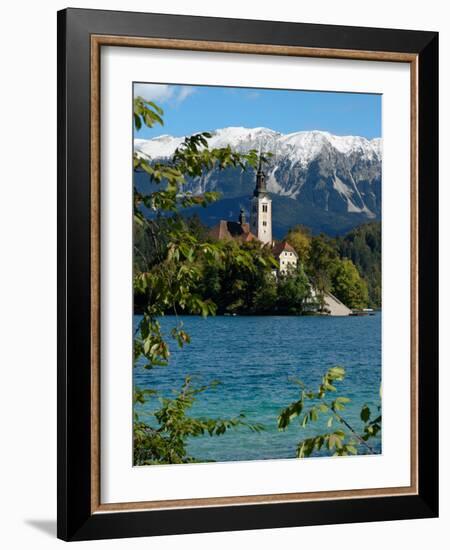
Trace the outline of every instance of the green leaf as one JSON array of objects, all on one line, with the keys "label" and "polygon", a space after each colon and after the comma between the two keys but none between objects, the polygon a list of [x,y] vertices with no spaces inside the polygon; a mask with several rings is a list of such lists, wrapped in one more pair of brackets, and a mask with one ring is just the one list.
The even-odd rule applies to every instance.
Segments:
[{"label": "green leaf", "polygon": [[337,402],[342,403],[347,403],[351,401],[351,399],[346,397],[337,397],[336,400]]},{"label": "green leaf", "polygon": [[328,370],[327,375],[331,380],[337,380],[342,381],[345,376],[345,370],[344,368],[339,366],[335,366]]},{"label": "green leaf", "polygon": [[365,404],[361,410],[360,415],[361,419],[363,422],[367,422],[370,418],[371,414],[370,408],[366,405]]},{"label": "green leaf", "polygon": [[331,450],[338,444],[340,443],[340,439],[333,433],[329,435],[328,440],[328,449]]}]

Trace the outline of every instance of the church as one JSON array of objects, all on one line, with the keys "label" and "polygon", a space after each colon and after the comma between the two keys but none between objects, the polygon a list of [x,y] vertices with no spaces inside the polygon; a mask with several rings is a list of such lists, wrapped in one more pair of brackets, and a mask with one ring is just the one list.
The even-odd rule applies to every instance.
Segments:
[{"label": "church", "polygon": [[267,191],[266,185],[265,174],[262,169],[261,160],[260,160],[256,176],[256,184],[251,203],[250,227],[251,231],[255,234],[259,241],[265,244],[272,245],[272,201]]},{"label": "church", "polygon": [[298,255],[292,246],[286,242],[274,242],[272,235],[272,201],[267,190],[265,174],[262,168],[261,158],[256,175],[256,183],[251,202],[250,223],[247,223],[245,213],[241,208],[238,221],[221,220],[218,224],[211,229],[210,234],[213,238],[221,240],[234,239],[244,242],[248,242],[256,240],[261,242],[263,246],[269,246],[274,257],[279,263],[280,267],[278,271],[281,274],[285,274],[297,267],[298,259]]},{"label": "church", "polygon": [[[288,274],[296,269],[298,262],[298,256],[294,248],[286,241],[274,241],[272,234],[272,201],[266,187],[266,180],[260,159],[256,177],[256,185],[251,199],[250,222],[248,223],[246,219],[245,211],[241,208],[238,220],[234,221],[222,220],[210,230],[211,237],[220,240],[237,240],[243,242],[259,241],[264,246],[270,247],[273,256],[277,261],[280,267],[272,272],[275,277]],[[328,291],[323,295],[324,307],[321,313],[335,316],[348,316],[353,312],[335,296]],[[312,296],[316,297],[316,290],[311,286]]]}]

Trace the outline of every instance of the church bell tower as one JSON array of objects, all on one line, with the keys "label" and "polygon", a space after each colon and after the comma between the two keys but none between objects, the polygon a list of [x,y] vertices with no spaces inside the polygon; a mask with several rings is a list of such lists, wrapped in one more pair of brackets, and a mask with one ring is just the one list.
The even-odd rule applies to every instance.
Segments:
[{"label": "church bell tower", "polygon": [[263,244],[268,244],[272,243],[272,201],[269,196],[266,187],[265,174],[262,168],[261,154],[260,157],[259,164],[256,176],[256,184],[251,203],[250,230]]}]

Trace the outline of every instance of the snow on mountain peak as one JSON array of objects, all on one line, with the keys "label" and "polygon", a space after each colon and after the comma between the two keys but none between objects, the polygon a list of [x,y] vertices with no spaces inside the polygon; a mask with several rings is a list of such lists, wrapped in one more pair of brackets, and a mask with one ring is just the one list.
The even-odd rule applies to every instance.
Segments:
[{"label": "snow on mountain peak", "polygon": [[[230,146],[234,151],[244,152],[254,149],[272,153],[272,157],[265,166],[268,192],[302,202],[303,207],[308,205],[328,216],[333,212],[363,216],[367,219],[373,219],[381,214],[381,168],[382,138],[369,140],[359,136],[337,136],[325,131],[301,131],[285,134],[266,128],[227,127],[210,132],[209,147],[213,148]],[[198,177],[186,180],[186,189],[195,195],[210,191],[218,192],[227,197],[250,196],[254,188],[254,171],[243,171],[237,178],[235,173],[231,178],[215,167]],[[170,157],[184,140],[184,136],[161,135],[152,139],[135,139],[135,153],[149,159],[162,159]]]},{"label": "snow on mountain peak", "polygon": [[[370,140],[359,136],[337,136],[325,131],[302,131],[286,134],[262,127],[251,128],[239,127],[227,127],[211,131],[212,136],[209,140],[209,147],[221,147],[230,146],[240,152],[261,148],[262,150],[271,152],[277,157],[288,157],[291,161],[306,165],[312,160],[326,147],[345,155],[356,153],[369,160],[381,160],[381,137]],[[136,154],[149,158],[166,158],[172,155],[177,147],[183,142],[184,137],[176,137],[168,135],[162,135],[148,140],[140,139],[135,139],[134,143]]]}]

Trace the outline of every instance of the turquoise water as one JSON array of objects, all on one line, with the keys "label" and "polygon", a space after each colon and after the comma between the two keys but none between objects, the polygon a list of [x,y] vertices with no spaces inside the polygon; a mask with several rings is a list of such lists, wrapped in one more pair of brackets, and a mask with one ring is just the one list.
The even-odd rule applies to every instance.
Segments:
[{"label": "turquoise water", "polygon": [[[293,377],[300,378],[309,386],[316,388],[323,373],[331,366],[342,365],[346,370],[345,381],[338,383],[338,394],[352,398],[344,413],[346,420],[360,428],[359,411],[365,402],[375,411],[379,401],[379,391],[381,380],[381,314],[377,312],[374,316],[356,317],[212,317],[204,319],[199,317],[182,317],[186,331],[191,335],[191,344],[180,350],[172,344],[170,366],[146,371],[140,368],[134,370],[135,385],[154,388],[171,397],[171,389],[180,387],[186,374],[193,375],[198,383],[205,384],[217,379],[221,381],[221,385],[200,395],[191,412],[197,416],[219,418],[235,416],[243,412],[248,422],[261,423],[266,427],[262,433],[254,433],[242,427],[219,437],[204,436],[190,439],[189,452],[197,458],[214,461],[294,458],[297,442],[315,433],[324,433],[324,424],[315,423],[305,430],[294,421],[284,433],[277,430],[277,417],[282,408],[298,397],[298,389],[289,379]],[[164,330],[168,332],[175,323],[174,317],[165,317],[160,320]],[[381,439],[372,444],[377,453],[381,452]],[[135,315],[135,324],[140,320]]]}]

